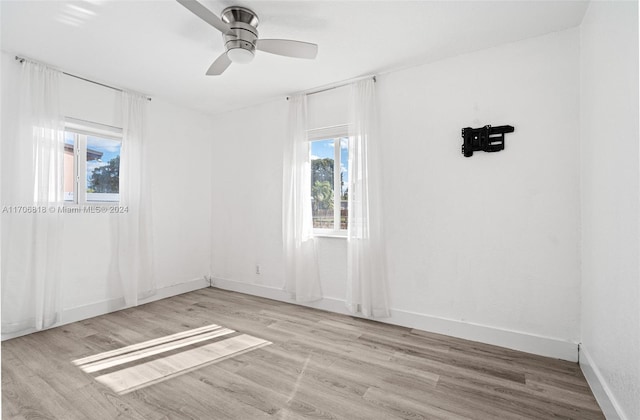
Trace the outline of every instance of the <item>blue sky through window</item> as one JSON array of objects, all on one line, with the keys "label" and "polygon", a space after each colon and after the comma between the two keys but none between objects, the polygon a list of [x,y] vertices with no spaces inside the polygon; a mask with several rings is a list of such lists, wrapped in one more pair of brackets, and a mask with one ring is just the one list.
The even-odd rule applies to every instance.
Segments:
[{"label": "blue sky through window", "polygon": [[325,140],[323,141],[313,141],[311,144],[311,160],[319,159],[328,158],[334,159],[334,140]]},{"label": "blue sky through window", "polygon": [[121,142],[117,140],[106,139],[92,136],[87,136],[87,148],[93,150],[97,151],[103,154],[101,160],[103,162],[108,163],[112,159],[120,155]]},{"label": "blue sky through window", "polygon": [[[87,185],[90,189],[92,173],[96,169],[104,166],[108,166],[110,161],[120,155],[121,142],[117,140],[108,139],[97,137],[87,136],[87,158],[86,169]],[[94,157],[90,158],[90,153]]]},{"label": "blue sky through window", "polygon": [[335,156],[334,147],[335,141],[339,139],[340,149],[340,154],[342,178],[343,183],[342,190],[342,194],[344,194],[348,187],[348,138],[344,137],[337,139],[330,139],[311,142],[311,160],[329,158],[333,160]]}]

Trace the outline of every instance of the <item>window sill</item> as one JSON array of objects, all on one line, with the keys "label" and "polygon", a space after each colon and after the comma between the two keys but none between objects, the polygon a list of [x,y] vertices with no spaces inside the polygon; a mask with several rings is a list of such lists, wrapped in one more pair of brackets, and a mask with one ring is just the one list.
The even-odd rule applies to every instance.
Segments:
[{"label": "window sill", "polygon": [[347,235],[345,234],[338,234],[320,233],[314,233],[313,237],[317,238],[342,239],[347,239]]}]

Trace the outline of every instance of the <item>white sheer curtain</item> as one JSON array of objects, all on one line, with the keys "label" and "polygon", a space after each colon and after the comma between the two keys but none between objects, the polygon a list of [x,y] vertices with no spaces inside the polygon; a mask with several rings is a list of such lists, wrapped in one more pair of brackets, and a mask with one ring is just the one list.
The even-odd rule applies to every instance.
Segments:
[{"label": "white sheer curtain", "polygon": [[139,300],[156,293],[156,285],[152,269],[151,202],[147,140],[145,136],[146,112],[148,101],[144,96],[123,91],[122,95],[123,123],[123,135],[120,158],[120,173],[119,184],[120,206],[126,208],[126,212],[113,215],[115,219],[115,231],[114,252],[127,306],[136,306]]},{"label": "white sheer curtain", "polygon": [[2,175],[3,179],[2,204],[2,335],[44,329],[60,321],[61,310],[60,277],[61,236],[63,227],[62,215],[57,211],[63,203],[64,120],[60,112],[59,88],[61,73],[40,64],[23,61],[20,85],[20,99],[18,125],[15,138],[3,139]]},{"label": "white sheer curtain", "polygon": [[291,294],[296,301],[305,302],[317,300],[322,297],[319,276],[316,243],[313,234],[311,199],[310,146],[307,136],[307,106],[306,95],[299,95],[289,98],[289,126],[284,155],[283,186],[283,235],[285,266],[285,290]]},{"label": "white sheer curtain", "polygon": [[382,218],[381,175],[381,158],[379,152],[375,90],[375,81],[368,79],[352,84],[350,97],[349,154],[349,196],[347,258],[348,263],[347,284],[347,307],[353,313],[361,313],[366,316],[381,317],[390,317],[387,288],[386,259]]}]

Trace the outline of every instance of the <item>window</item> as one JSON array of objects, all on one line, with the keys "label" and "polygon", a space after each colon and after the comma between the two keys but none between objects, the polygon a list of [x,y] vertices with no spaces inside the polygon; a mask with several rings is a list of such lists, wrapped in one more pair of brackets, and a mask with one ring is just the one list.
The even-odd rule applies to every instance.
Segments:
[{"label": "window", "polygon": [[315,136],[311,137],[311,192],[313,225],[315,233],[333,235],[346,235],[348,220],[348,138],[343,132],[342,135],[335,135],[331,137],[319,138]]},{"label": "window", "polygon": [[120,129],[87,122],[78,122],[68,119],[65,129],[64,174],[64,190],[65,202],[79,204],[103,202],[119,202],[119,184],[121,133]]}]

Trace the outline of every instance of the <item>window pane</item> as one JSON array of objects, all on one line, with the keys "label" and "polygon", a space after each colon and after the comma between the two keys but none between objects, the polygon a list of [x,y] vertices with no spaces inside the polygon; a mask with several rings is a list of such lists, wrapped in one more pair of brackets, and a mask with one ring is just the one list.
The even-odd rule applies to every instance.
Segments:
[{"label": "window pane", "polygon": [[65,132],[64,137],[65,142],[64,149],[64,164],[63,168],[64,182],[64,200],[72,202],[74,201],[75,179],[74,173],[75,163],[75,134],[67,132]]},{"label": "window pane", "polygon": [[348,138],[343,136],[340,140],[340,162],[341,166],[340,170],[341,180],[341,193],[340,224],[340,229],[346,230],[348,226],[348,182],[349,184],[348,175]]},{"label": "window pane", "polygon": [[121,146],[121,142],[117,140],[87,136],[86,155],[86,161],[87,201],[118,201],[119,184],[120,150]]},{"label": "window pane", "polygon": [[311,187],[313,226],[315,228],[334,229],[334,223],[334,139],[329,139],[311,142]]}]

